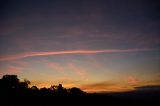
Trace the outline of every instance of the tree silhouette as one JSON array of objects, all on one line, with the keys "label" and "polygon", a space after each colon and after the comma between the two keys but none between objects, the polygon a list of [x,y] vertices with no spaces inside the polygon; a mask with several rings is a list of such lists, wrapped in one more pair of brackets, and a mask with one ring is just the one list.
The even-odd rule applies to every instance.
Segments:
[{"label": "tree silhouette", "polygon": [[31,90],[39,90],[37,86],[33,86],[32,85]]},{"label": "tree silhouette", "polygon": [[14,96],[12,97],[17,96],[28,96],[26,95],[35,96],[73,96],[77,95],[75,96],[84,95],[85,93],[83,91],[78,88],[74,87],[69,89],[64,88],[62,85],[62,84],[57,85],[53,85],[49,88],[44,88],[46,87],[38,89],[36,86],[33,86],[29,88],[29,84],[31,84],[30,80],[24,79],[24,81],[20,81],[17,76],[18,75],[4,75],[0,81],[0,91],[3,95],[4,96],[9,96],[7,97]]},{"label": "tree silhouette", "polygon": [[18,87],[18,89],[24,89],[22,90],[27,89],[28,89],[30,82],[30,81],[26,79],[25,78],[23,82],[19,82]]},{"label": "tree silhouette", "polygon": [[[58,103],[58,105],[60,105],[64,103],[73,103],[73,105],[76,105],[72,102],[80,103],[78,104],[82,105],[87,101],[91,106],[91,103],[98,105],[103,105],[101,104],[110,102],[111,104],[119,102],[119,103],[123,103],[123,101],[126,105],[126,101],[130,104],[133,100],[134,98],[134,101],[139,101],[135,103],[140,104],[138,103],[140,100],[140,102],[145,104],[147,102],[145,101],[150,101],[154,100],[155,101],[151,103],[159,103],[159,98],[160,92],[140,92],[140,91],[136,93],[133,92],[129,93],[124,93],[123,95],[119,94],[117,95],[115,99],[114,95],[109,97],[110,96],[94,94],[89,94],[81,90],[80,88],[74,87],[67,89],[62,86],[62,84],[57,85],[53,85],[49,88],[40,88],[40,89],[35,86],[29,87],[30,81],[25,79],[23,80],[25,81],[20,81],[17,76],[18,75],[4,75],[0,81],[0,95],[1,101],[0,105],[4,106],[3,105],[2,103],[5,99],[6,100],[8,101],[4,103],[6,106],[6,103],[10,103],[11,106],[14,106],[12,102],[17,103],[21,106],[27,104],[27,106],[31,105],[29,104],[35,101],[36,105],[41,105],[41,103],[44,103],[46,106],[46,103],[50,103],[53,104]],[[20,101],[23,101],[21,105]],[[147,96],[147,95],[151,95],[152,96]],[[104,97],[105,97],[105,99],[101,98]],[[11,102],[9,101],[14,100]],[[81,97],[80,99],[78,98]],[[88,99],[90,98],[91,100]],[[108,100],[107,102],[105,101]]]},{"label": "tree silhouette", "polygon": [[83,91],[80,89],[76,87],[72,87],[74,88],[69,89],[70,94],[74,96],[77,96],[85,94],[84,91]]},{"label": "tree silhouette", "polygon": [[1,82],[3,86],[1,87],[8,89],[16,88],[17,87],[19,83],[19,78],[18,80],[17,75],[4,75],[1,80]]}]

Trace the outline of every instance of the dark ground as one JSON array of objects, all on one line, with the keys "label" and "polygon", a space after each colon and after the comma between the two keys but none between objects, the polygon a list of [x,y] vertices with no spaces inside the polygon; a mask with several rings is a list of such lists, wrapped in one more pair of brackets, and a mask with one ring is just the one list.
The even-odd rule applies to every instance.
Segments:
[{"label": "dark ground", "polygon": [[13,97],[9,97],[1,99],[1,106],[25,106],[23,105],[29,106],[33,106],[31,105],[37,106],[41,105],[42,106],[62,106],[60,105],[67,106],[80,106],[93,106],[91,105],[100,106],[138,106],[160,106],[160,92],[156,92],[158,91],[154,92],[135,92],[119,93],[101,94],[91,94],[72,96],[51,96],[37,96],[33,97],[29,96]]}]

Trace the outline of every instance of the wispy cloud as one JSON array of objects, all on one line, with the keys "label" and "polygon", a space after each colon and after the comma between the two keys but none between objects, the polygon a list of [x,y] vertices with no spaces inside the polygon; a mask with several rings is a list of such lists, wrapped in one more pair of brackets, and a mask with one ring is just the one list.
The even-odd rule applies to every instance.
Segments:
[{"label": "wispy cloud", "polygon": [[127,79],[127,82],[130,84],[135,85],[139,83],[139,80],[138,79],[131,76],[130,75]]},{"label": "wispy cloud", "polygon": [[80,88],[88,92],[119,92],[124,91],[133,90],[134,88],[124,84],[116,82],[103,81],[101,82],[94,83],[82,85]]},{"label": "wispy cloud", "polygon": [[47,63],[46,65],[50,68],[57,71],[57,72],[64,73],[64,68],[60,65],[56,63],[50,62],[52,63]]},{"label": "wispy cloud", "polygon": [[68,63],[70,64],[68,65],[70,69],[80,76],[82,78],[87,80],[88,79],[87,76],[88,74],[86,70],[76,66],[76,65],[72,63]]},{"label": "wispy cloud", "polygon": [[22,67],[10,66],[9,65],[8,70],[9,74],[14,74],[21,73],[23,69]]},{"label": "wispy cloud", "polygon": [[155,90],[160,91],[160,85],[147,85],[143,86],[135,87],[135,90],[142,91],[157,91]]},{"label": "wispy cloud", "polygon": [[24,58],[36,56],[42,56],[53,55],[57,55],[72,54],[89,54],[104,53],[121,53],[136,52],[145,52],[157,50],[158,49],[150,48],[140,48],[142,49],[137,48],[135,49],[111,49],[95,50],[78,50],[62,51],[57,51],[41,52],[28,52],[12,55],[6,55],[0,56],[0,61],[3,61],[12,60]]},{"label": "wispy cloud", "polygon": [[17,74],[21,73],[24,69],[23,67],[13,66],[9,66],[4,70],[0,70],[0,76],[2,76],[6,74]]}]

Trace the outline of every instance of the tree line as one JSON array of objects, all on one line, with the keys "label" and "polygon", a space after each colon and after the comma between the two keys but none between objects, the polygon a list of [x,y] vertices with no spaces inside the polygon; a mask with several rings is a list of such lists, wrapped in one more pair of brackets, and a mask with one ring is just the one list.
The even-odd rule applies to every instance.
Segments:
[{"label": "tree line", "polygon": [[56,85],[51,85],[50,88],[38,88],[37,86],[33,86],[29,87],[29,86],[31,83],[29,80],[25,79],[23,80],[25,81],[20,81],[18,77],[16,76],[18,75],[3,75],[3,76],[0,80],[0,93],[2,97],[21,97],[30,96],[34,97],[39,96],[82,96],[88,94],[80,89],[81,88],[73,87],[68,89],[63,87],[62,84]]}]

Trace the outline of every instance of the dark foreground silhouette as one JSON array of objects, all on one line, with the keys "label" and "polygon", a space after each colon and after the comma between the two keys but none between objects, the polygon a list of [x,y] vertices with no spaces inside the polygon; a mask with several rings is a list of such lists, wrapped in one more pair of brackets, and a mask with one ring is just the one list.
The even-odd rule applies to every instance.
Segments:
[{"label": "dark foreground silhouette", "polygon": [[94,105],[99,106],[122,105],[131,106],[131,105],[135,106],[144,105],[159,106],[160,104],[160,91],[159,89],[153,90],[139,90],[130,92],[116,93],[87,93],[76,87],[71,88],[67,89],[62,86],[62,84],[57,85],[53,85],[49,88],[42,88],[40,89],[35,86],[29,87],[30,81],[25,79],[22,83],[20,81],[16,75],[4,75],[0,80],[0,105],[3,106],[18,106],[16,105],[22,106],[26,105],[30,106],[34,105],[37,106],[41,105],[45,106],[48,105],[52,106],[59,105],[67,106],[74,105],[74,106],[81,105]]}]

